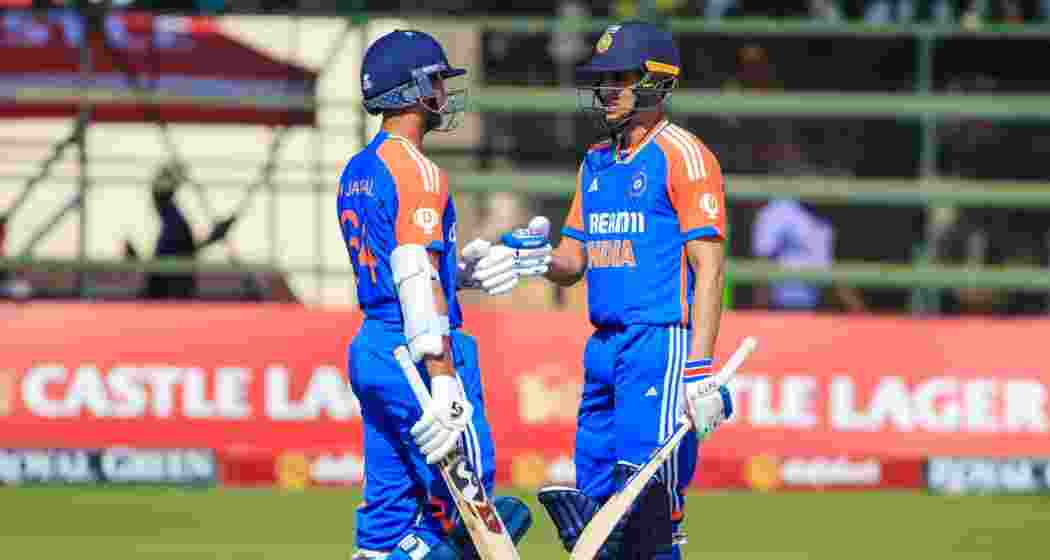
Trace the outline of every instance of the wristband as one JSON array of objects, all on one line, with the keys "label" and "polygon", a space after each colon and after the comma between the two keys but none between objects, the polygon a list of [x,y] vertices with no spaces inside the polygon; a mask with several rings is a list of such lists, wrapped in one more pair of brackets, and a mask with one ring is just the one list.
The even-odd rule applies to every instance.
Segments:
[{"label": "wristband", "polygon": [[698,381],[711,374],[713,370],[713,358],[704,358],[697,360],[690,360],[686,362],[683,372],[683,379],[685,383],[690,383]]}]

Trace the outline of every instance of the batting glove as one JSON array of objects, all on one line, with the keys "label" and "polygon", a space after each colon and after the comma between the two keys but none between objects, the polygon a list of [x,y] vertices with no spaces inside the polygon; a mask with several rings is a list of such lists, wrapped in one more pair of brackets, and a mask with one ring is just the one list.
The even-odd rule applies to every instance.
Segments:
[{"label": "batting glove", "polygon": [[410,430],[411,435],[425,457],[428,464],[437,464],[458,449],[460,437],[467,428],[473,415],[473,407],[466,398],[458,378],[453,376],[441,375],[431,377],[431,401],[424,409],[422,417]]},{"label": "batting glove", "polygon": [[515,250],[504,245],[494,245],[488,251],[486,256],[476,263],[472,277],[473,281],[479,284],[482,290],[489,295],[499,295],[509,292],[518,282],[519,272],[516,267]]},{"label": "batting glove", "polygon": [[481,289],[483,284],[473,278],[478,262],[487,256],[492,246],[490,242],[479,238],[475,238],[463,248],[458,264],[457,279],[457,287],[461,289]]},{"label": "batting glove", "polygon": [[552,250],[549,239],[549,220],[541,215],[532,219],[528,228],[520,228],[503,235],[501,239],[502,244],[490,247],[485,257],[476,264],[472,277],[473,281],[481,284],[482,289],[489,295],[496,295],[508,292],[517,284],[519,278],[545,274],[549,266]]},{"label": "batting glove", "polygon": [[683,378],[685,386],[687,403],[686,412],[693,425],[699,440],[704,441],[726,420],[731,417],[733,410],[732,396],[727,387],[717,385],[707,380],[712,379],[712,361],[709,357],[699,360],[688,361],[685,367]]},{"label": "batting glove", "polygon": [[549,239],[550,221],[541,215],[530,220],[528,228],[517,229],[502,236],[501,240],[504,245],[515,250],[515,267],[522,277],[544,275],[547,271],[551,260],[552,247]]}]

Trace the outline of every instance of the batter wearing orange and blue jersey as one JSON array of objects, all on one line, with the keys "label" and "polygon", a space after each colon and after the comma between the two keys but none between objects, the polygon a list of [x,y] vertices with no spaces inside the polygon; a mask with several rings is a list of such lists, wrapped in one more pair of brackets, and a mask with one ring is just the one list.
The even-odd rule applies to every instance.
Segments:
[{"label": "batter wearing orange and blue jersey", "polygon": [[578,70],[585,83],[579,89],[586,109],[595,114],[610,139],[589,148],[579,169],[577,191],[546,277],[565,286],[586,278],[590,319],[595,329],[585,348],[583,393],[578,416],[575,452],[576,488],[547,487],[538,496],[552,518],[567,549],[571,549],[595,510],[622,486],[683,421],[693,422],[694,428],[610,536],[600,554],[604,558],[679,558],[684,536],[679,529],[684,512],[684,492],[695,471],[698,444],[733,413],[729,391],[703,392],[689,388],[710,374],[720,318],[726,221],[723,177],[716,157],[694,134],[667,120],[663,109],[680,75],[679,53],[669,33],[648,23],[633,22],[609,27],[596,44],[594,57]]},{"label": "batter wearing orange and blue jersey", "polygon": [[[361,79],[366,110],[383,116],[382,130],[346,166],[340,178],[337,205],[339,223],[354,272],[358,301],[365,318],[349,347],[349,373],[352,389],[360,402],[364,431],[363,451],[365,467],[364,501],[357,511],[355,560],[468,560],[476,556],[440,473],[434,465],[450,456],[463,457],[473,474],[457,471],[467,484],[480,484],[491,495],[494,471],[494,451],[490,429],[485,415],[477,346],[473,338],[461,331],[462,317],[456,294],[462,273],[472,270],[459,262],[456,247],[456,216],[445,173],[421,152],[423,137],[430,131],[451,130],[462,107],[460,94],[446,90],[445,81],[466,72],[450,66],[441,46],[430,36],[420,31],[395,31],[378,39],[365,53]],[[515,497],[496,497],[493,503],[514,540],[520,539],[531,522],[527,508]],[[406,346],[431,394],[428,404],[418,401],[392,351]],[[497,267],[514,260],[514,251],[475,239],[468,265],[482,260]],[[517,281],[517,268],[511,265],[509,275],[481,288],[503,291]]]}]

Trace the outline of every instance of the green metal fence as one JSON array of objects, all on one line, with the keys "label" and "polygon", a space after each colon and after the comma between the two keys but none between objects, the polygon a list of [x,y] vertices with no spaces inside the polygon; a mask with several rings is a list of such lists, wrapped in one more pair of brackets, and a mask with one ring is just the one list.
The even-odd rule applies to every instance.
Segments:
[{"label": "green metal fence", "polygon": [[[974,95],[933,93],[933,48],[939,41],[960,36],[1003,39],[1050,38],[1050,26],[986,27],[974,30],[940,26],[876,26],[793,21],[745,20],[715,22],[673,19],[667,22],[676,33],[709,33],[756,36],[869,36],[913,38],[918,41],[916,91],[909,93],[854,93],[818,92],[749,94],[701,90],[678,90],[672,101],[673,112],[680,115],[827,116],[919,120],[924,130],[918,180],[877,180],[816,177],[780,177],[728,176],[727,185],[730,201],[757,201],[778,197],[879,207],[898,206],[933,207],[937,206],[1050,207],[1050,189],[1043,183],[997,181],[984,183],[936,178],[937,124],[949,119],[976,118],[1006,121],[1027,120],[1050,120],[1050,95]],[[759,283],[773,280],[796,279],[822,284],[839,283],[862,286],[930,289],[970,287],[1028,290],[1050,290],[1045,272],[1037,269],[976,269],[932,266],[919,257],[912,267],[870,263],[840,263],[827,270],[785,269],[759,261],[731,260],[733,280],[743,283]],[[575,93],[555,88],[486,87],[472,93],[472,110],[484,113],[564,113],[576,110]],[[574,175],[567,168],[564,173],[538,174],[452,172],[452,189],[467,192],[513,191],[528,194],[570,194],[574,188]],[[147,271],[194,270],[265,271],[271,268],[251,263],[229,265],[176,262],[124,262],[84,259],[48,260],[0,259],[0,270],[16,270],[28,267],[85,271]],[[469,24],[476,30],[518,33],[601,31],[611,20],[504,19],[494,18],[476,22],[437,18],[419,22],[421,26]],[[317,183],[278,180],[281,192],[303,192],[325,197]],[[324,100],[330,107],[359,109],[359,103],[352,99]],[[316,275],[346,274],[345,270],[314,266],[303,270]],[[121,187],[121,177],[91,177],[90,183]],[[208,188],[243,188],[244,182],[209,182]],[[347,25],[359,25],[381,14],[357,15]],[[10,181],[24,181],[24,177],[5,177]],[[322,175],[332,177],[335,170],[325,170]],[[282,267],[292,273],[299,268]]]}]

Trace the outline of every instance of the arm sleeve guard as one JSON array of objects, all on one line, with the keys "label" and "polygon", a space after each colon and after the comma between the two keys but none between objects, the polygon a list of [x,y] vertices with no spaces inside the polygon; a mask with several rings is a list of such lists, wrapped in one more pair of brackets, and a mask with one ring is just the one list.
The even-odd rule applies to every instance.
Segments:
[{"label": "arm sleeve guard", "polygon": [[424,247],[416,244],[398,245],[391,254],[391,266],[402,312],[404,325],[404,331],[412,357],[417,361],[426,356],[440,356],[443,352],[442,336],[447,335],[449,331],[448,319],[440,317],[437,312],[432,283],[438,281],[437,272],[433,267]]}]

